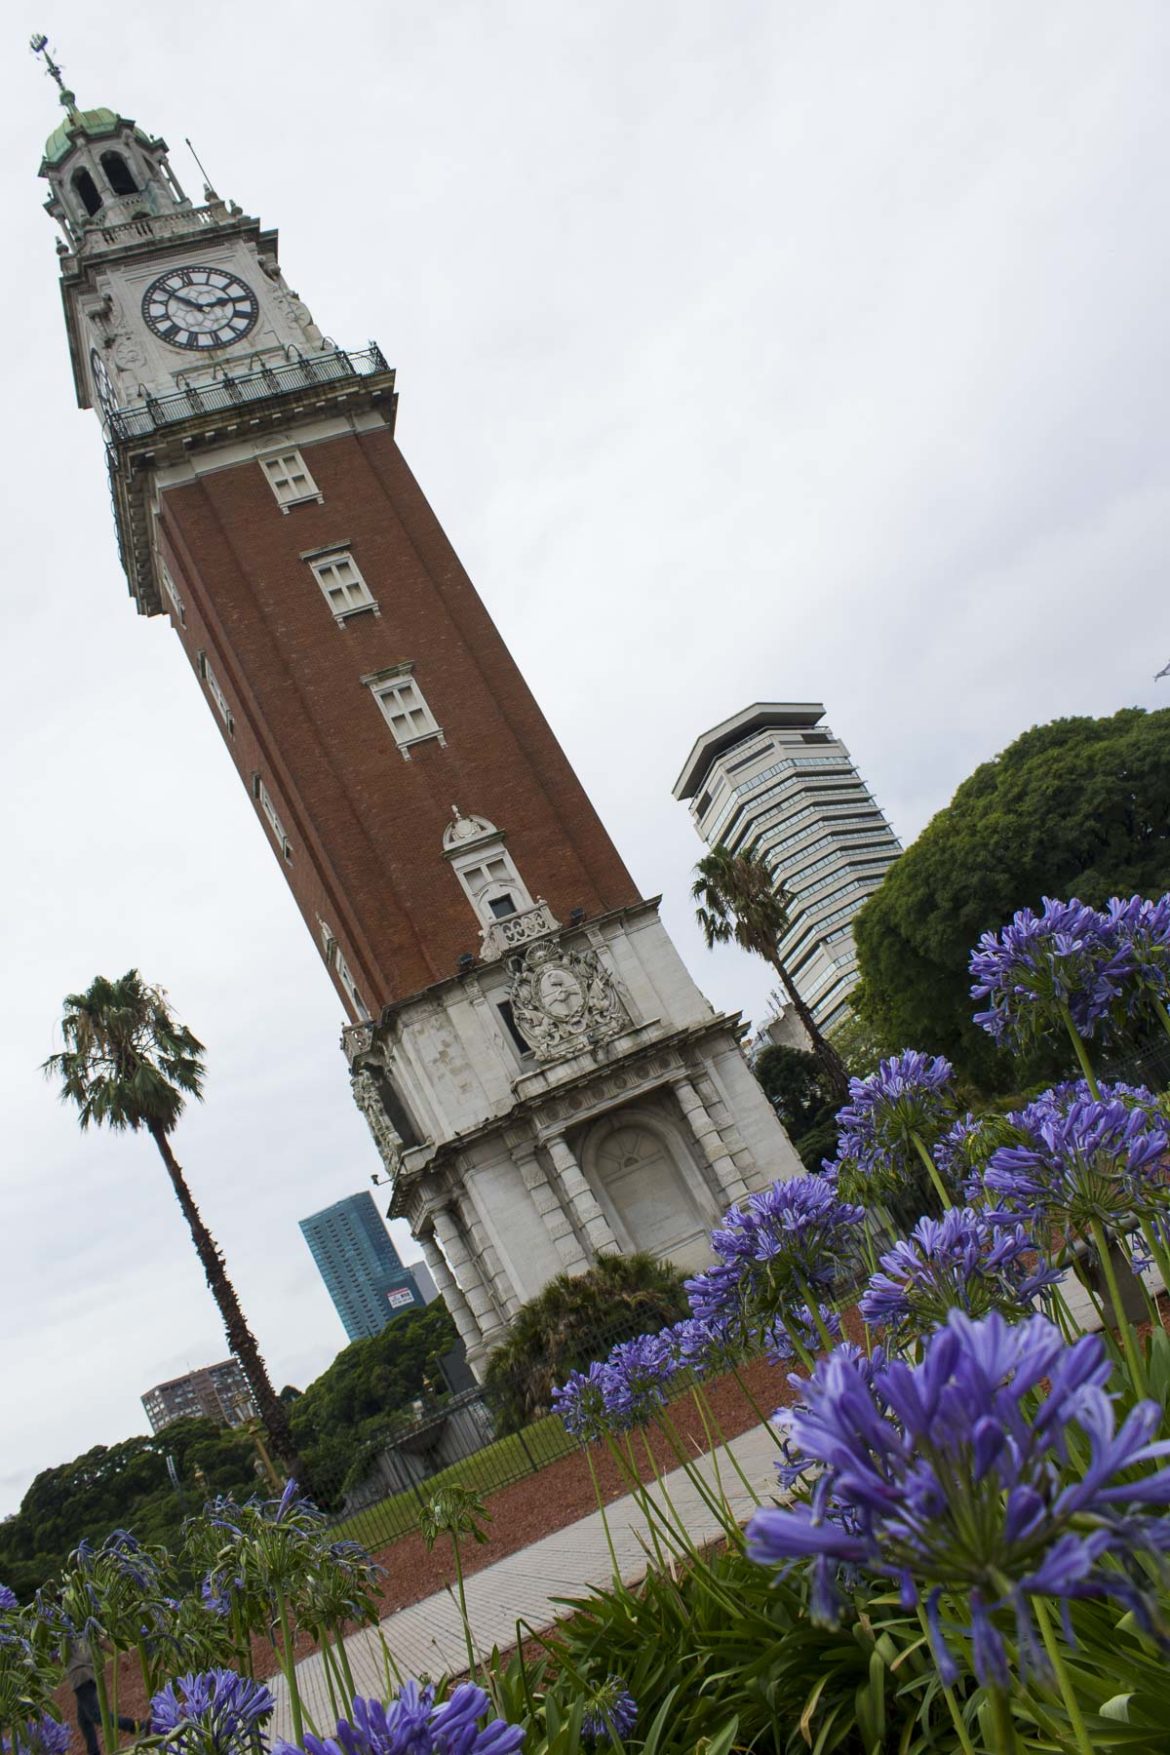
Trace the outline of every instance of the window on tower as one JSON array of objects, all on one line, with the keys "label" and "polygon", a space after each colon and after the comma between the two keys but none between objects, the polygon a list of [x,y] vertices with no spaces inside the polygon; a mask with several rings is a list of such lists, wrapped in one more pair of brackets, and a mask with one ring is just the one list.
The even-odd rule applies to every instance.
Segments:
[{"label": "window on tower", "polygon": [[199,673],[205,684],[230,736],[234,737],[235,733],[234,719],[226,696],[208,661],[205,652],[199,651],[197,661]]},{"label": "window on tower", "polygon": [[388,676],[384,673],[366,680],[404,758],[410,760],[410,746],[431,739],[436,739],[445,746],[445,738],[413,676],[401,670]]},{"label": "window on tower", "polygon": [[509,917],[534,905],[509,854],[501,844],[491,850],[453,862],[456,875],[483,925]]},{"label": "window on tower", "polygon": [[351,616],[371,610],[377,613],[378,605],[351,554],[343,548],[304,556],[305,557],[339,626]]},{"label": "window on tower", "polygon": [[260,467],[282,511],[286,513],[292,505],[307,501],[323,502],[323,496],[309,472],[299,450],[290,450],[260,460]]},{"label": "window on tower", "polygon": [[363,1021],[369,1021],[370,1014],[357,988],[356,983],[332,930],[327,923],[318,917],[322,940],[323,954],[327,965],[334,974],[358,1018]]},{"label": "window on tower", "polygon": [[87,169],[81,168],[74,173],[72,180],[73,189],[88,215],[93,216],[100,210],[103,204],[102,197],[91,174]]},{"label": "window on tower", "polygon": [[162,585],[180,626],[186,627],[185,608],[181,596],[166,563],[160,559],[159,568]]},{"label": "window on tower", "polygon": [[253,775],[253,794],[271,828],[273,834],[286,860],[291,860],[292,856],[291,844],[282,824],[271,796],[259,773]]},{"label": "window on tower", "polygon": [[126,162],[119,152],[107,151],[101,155],[100,163],[110,188],[116,195],[126,195],[138,192],[138,187]]}]

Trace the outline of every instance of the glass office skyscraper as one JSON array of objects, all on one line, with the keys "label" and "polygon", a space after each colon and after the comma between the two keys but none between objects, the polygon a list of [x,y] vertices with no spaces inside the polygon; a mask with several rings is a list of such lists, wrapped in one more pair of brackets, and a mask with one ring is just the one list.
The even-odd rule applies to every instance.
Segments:
[{"label": "glass office skyscraper", "polygon": [[344,1199],[298,1222],[350,1341],[379,1334],[394,1317],[406,1309],[421,1308],[426,1303],[410,1270],[403,1265],[370,1193],[363,1192]]}]

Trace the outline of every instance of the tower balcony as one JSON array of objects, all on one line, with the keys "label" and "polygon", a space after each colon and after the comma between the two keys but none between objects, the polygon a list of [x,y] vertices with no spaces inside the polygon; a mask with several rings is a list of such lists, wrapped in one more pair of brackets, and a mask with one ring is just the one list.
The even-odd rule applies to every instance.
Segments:
[{"label": "tower balcony", "polygon": [[123,409],[111,408],[108,415],[111,438],[117,443],[147,437],[171,427],[301,391],[389,372],[388,362],[375,342],[366,349],[357,352],[339,349],[287,359],[275,365],[267,361],[235,375],[226,372],[159,397],[147,395],[142,403]]},{"label": "tower balcony", "polygon": [[481,959],[486,962],[496,962],[509,951],[527,945],[535,940],[560,930],[560,925],[545,900],[539,899],[532,907],[494,920],[484,927],[481,934]]}]

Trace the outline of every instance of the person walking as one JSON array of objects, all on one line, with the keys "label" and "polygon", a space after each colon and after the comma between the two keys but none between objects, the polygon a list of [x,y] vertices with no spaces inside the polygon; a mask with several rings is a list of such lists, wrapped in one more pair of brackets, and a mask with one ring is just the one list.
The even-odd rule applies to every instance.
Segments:
[{"label": "person walking", "polygon": [[[80,1637],[68,1644],[65,1656],[66,1677],[75,1694],[77,1723],[85,1744],[87,1755],[103,1755],[98,1733],[101,1725],[101,1714],[95,1675],[93,1654],[87,1640]],[[141,1727],[135,1719],[119,1716],[116,1721],[118,1729],[138,1734]]]}]

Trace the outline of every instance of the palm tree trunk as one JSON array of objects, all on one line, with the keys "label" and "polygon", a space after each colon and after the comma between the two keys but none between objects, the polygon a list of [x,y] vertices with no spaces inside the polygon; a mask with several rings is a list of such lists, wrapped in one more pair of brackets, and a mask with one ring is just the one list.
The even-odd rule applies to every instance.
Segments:
[{"label": "palm tree trunk", "polygon": [[780,980],[807,1035],[815,1055],[819,1061],[835,1101],[840,1105],[847,1101],[849,1093],[849,1075],[840,1056],[818,1027],[807,1004],[799,993],[782,960],[773,947],[764,953]]},{"label": "palm tree trunk", "polygon": [[243,1370],[261,1418],[268,1432],[273,1452],[305,1491],[308,1487],[287,1420],[286,1409],[273,1388],[256,1341],[249,1328],[234,1289],[224,1267],[222,1254],[202,1219],[160,1123],[146,1123],[163,1160],[175,1194],[187,1223],[210,1289],[224,1322],[229,1348]]}]

